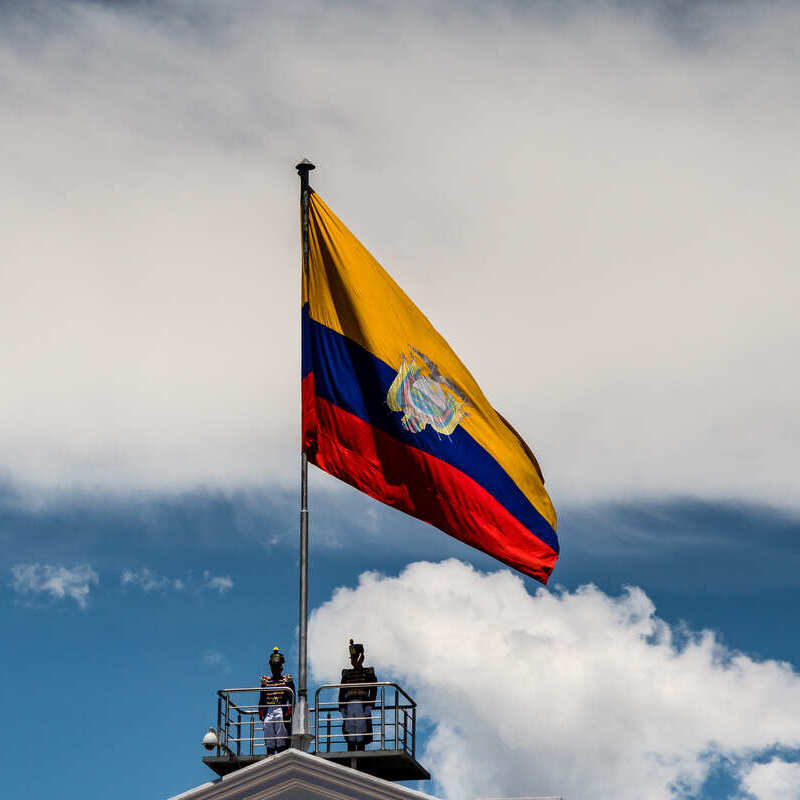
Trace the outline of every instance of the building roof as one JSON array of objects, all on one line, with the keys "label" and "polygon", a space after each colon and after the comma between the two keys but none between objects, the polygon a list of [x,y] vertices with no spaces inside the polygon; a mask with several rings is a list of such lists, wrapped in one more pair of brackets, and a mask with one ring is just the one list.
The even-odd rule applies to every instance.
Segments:
[{"label": "building roof", "polygon": [[253,796],[261,800],[438,800],[431,796],[295,749],[291,748],[282,752],[173,797],[168,800],[247,800]]}]

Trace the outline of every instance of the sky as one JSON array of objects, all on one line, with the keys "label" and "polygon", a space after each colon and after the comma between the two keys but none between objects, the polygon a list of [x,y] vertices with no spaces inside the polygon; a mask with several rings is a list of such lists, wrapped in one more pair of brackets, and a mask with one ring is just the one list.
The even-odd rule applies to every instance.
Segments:
[{"label": "sky", "polygon": [[797,635],[800,515],[795,462],[798,446],[798,271],[800,11],[789,2],[352,2],[31,2],[0,2],[0,337],[0,696],[13,737],[0,758],[10,796],[107,797],[168,797],[210,779],[199,741],[214,718],[216,689],[256,681],[274,644],[296,665],[299,396],[299,246],[297,160],[313,159],[312,185],[422,309],[537,455],[559,516],[560,560],[547,588],[312,469],[310,667],[315,685],[338,676],[351,635],[363,640],[380,678],[399,680],[421,704],[421,761],[434,777],[419,788],[444,799],[541,795],[661,800],[798,800],[800,793],[800,646]]}]

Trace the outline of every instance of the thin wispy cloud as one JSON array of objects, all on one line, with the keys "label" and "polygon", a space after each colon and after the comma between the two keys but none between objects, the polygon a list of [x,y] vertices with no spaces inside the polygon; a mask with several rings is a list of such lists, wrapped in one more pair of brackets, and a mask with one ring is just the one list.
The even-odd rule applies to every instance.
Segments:
[{"label": "thin wispy cloud", "polygon": [[183,591],[185,587],[184,581],[177,578],[170,578],[156,574],[148,568],[144,568],[137,571],[128,569],[123,571],[120,579],[123,587],[129,586],[133,586],[137,587],[146,593],[154,591],[164,591],[168,590]]},{"label": "thin wispy cloud", "polygon": [[214,575],[208,570],[203,571],[199,577],[192,571],[187,572],[186,576],[182,578],[164,576],[157,573],[147,567],[136,570],[128,569],[123,570],[120,579],[121,587],[135,587],[146,593],[172,591],[176,592],[193,591],[210,591],[223,594],[233,589],[234,583],[229,575]]},{"label": "thin wispy cloud", "polygon": [[200,586],[205,589],[218,592],[219,594],[223,594],[229,591],[233,588],[233,582],[229,575],[219,576],[211,575],[210,571],[205,571]]},{"label": "thin wispy cloud", "polygon": [[40,563],[29,564],[16,564],[11,567],[13,591],[25,598],[31,598],[44,595],[54,600],[71,599],[82,609],[87,609],[91,588],[99,583],[99,575],[88,563],[71,567]]},{"label": "thin wispy cloud", "polygon": [[205,650],[202,656],[202,663],[209,667],[218,668],[223,674],[227,675],[232,672],[232,666],[228,658],[221,652],[214,650]]},{"label": "thin wispy cloud", "polygon": [[26,345],[2,350],[0,471],[24,486],[123,491],[293,484],[297,454],[298,296],[297,182],[290,165],[306,154],[319,163],[313,184],[447,337],[496,406],[534,447],[556,501],[682,493],[798,505],[795,471],[800,375],[792,368],[800,342],[796,209],[800,204],[797,3],[546,3],[346,5],[312,0],[299,4],[163,0],[160,4],[17,3],[0,25],[4,103],[0,178],[11,203],[0,219],[4,305],[0,336]]}]

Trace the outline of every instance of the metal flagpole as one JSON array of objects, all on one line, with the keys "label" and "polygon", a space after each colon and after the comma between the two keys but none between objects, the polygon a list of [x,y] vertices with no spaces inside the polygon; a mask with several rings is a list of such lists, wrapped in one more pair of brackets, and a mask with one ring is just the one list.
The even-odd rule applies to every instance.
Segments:
[{"label": "metal flagpole", "polygon": [[[308,461],[304,448],[301,453],[301,496],[300,519],[300,571],[299,594],[299,637],[297,698],[293,716],[292,731],[292,746],[306,751],[312,739],[309,729],[309,721],[307,695],[307,633],[308,611],[308,525],[309,518],[308,503]],[[304,281],[307,274],[309,255],[309,173],[316,165],[305,159],[295,166],[300,178],[301,237],[302,249],[302,276]]]}]

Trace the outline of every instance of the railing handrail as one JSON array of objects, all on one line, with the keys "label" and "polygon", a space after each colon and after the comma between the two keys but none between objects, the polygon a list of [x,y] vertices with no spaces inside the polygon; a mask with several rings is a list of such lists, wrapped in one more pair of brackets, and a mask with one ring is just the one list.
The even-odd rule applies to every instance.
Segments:
[{"label": "railing handrail", "polygon": [[[374,682],[350,683],[331,683],[319,685],[314,696],[318,696],[321,691],[325,689],[348,687],[349,688],[364,688],[386,686],[393,687],[399,691],[411,704],[416,705],[415,701],[396,682],[388,681],[378,681]],[[291,692],[294,697],[295,692],[290,686],[274,686],[276,687],[258,685],[251,687],[240,687],[226,688],[217,690],[217,694],[221,696],[224,694],[268,690],[272,688]]]},{"label": "railing handrail", "polygon": [[294,695],[294,691],[289,685],[258,685],[260,686],[248,687],[241,687],[221,689],[217,690],[217,694],[221,695],[225,693],[233,693],[268,690],[270,689],[290,691]]},{"label": "railing handrail", "polygon": [[[320,685],[315,692],[315,704],[317,703],[320,692],[325,689],[346,688],[393,687],[407,700],[412,708],[416,708],[416,703],[396,682],[388,681],[377,681],[375,682],[353,683],[332,683]],[[324,701],[328,703],[334,701]]]},{"label": "railing handrail", "polygon": [[[260,708],[267,707],[267,704],[249,704],[246,706],[241,706],[237,704],[231,699],[225,696],[230,692],[236,693],[256,691],[268,691],[273,687],[267,686],[258,686],[260,687],[224,689],[217,690],[217,693],[220,698],[225,698],[227,703],[230,708],[245,714],[256,714]],[[268,705],[285,707],[294,706],[296,695],[295,690],[288,686],[277,686],[273,688],[277,691],[286,691],[291,693],[291,702],[280,704],[270,704]]]}]

